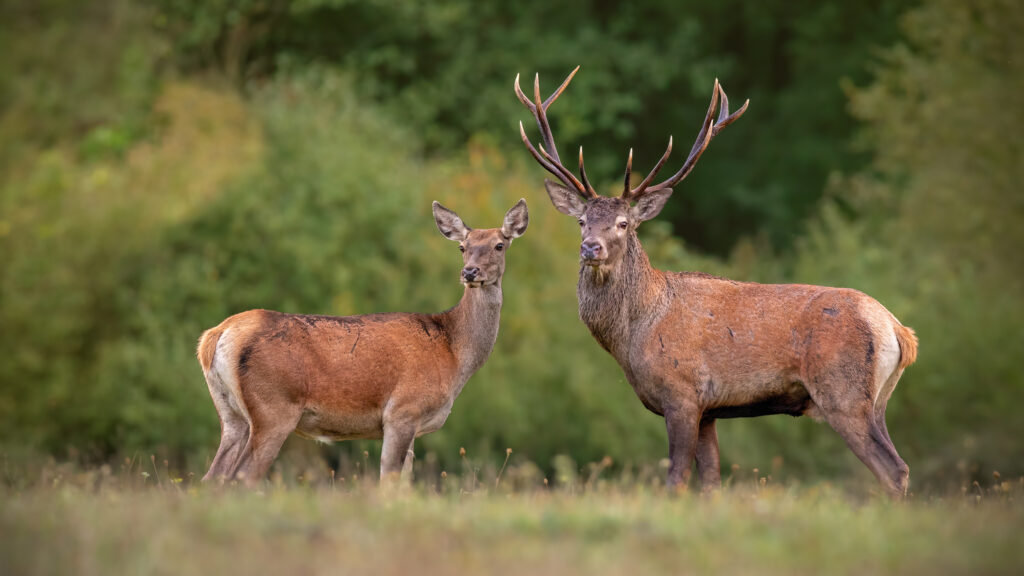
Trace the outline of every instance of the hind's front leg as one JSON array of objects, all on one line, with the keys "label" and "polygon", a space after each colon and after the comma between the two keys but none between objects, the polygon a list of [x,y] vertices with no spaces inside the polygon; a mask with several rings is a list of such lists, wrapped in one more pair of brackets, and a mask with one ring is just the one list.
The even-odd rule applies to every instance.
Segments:
[{"label": "hind's front leg", "polygon": [[404,423],[385,423],[381,460],[381,483],[392,482],[400,478],[406,461],[411,460],[409,456],[416,433],[415,425]]}]

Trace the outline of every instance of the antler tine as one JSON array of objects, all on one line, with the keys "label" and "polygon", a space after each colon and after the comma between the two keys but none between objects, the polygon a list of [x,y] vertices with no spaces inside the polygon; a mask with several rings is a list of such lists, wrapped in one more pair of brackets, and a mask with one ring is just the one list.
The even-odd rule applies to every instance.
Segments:
[{"label": "antler tine", "polygon": [[634,149],[630,148],[625,171],[624,178],[624,189],[622,197],[629,199],[630,193],[631,173],[633,156],[633,150]]},{"label": "antler tine", "polygon": [[567,77],[560,86],[548,99],[544,101],[543,106],[545,112],[549,106],[558,98],[568,85],[578,71],[580,67],[579,64]]},{"label": "antler tine", "polygon": [[635,188],[630,190],[628,180],[622,197],[628,200],[639,197],[647,188],[650,183],[663,166],[669,157],[673,148],[673,136],[670,136],[667,148],[662,157],[640,184]]},{"label": "antler tine", "polygon": [[713,135],[717,135],[720,131],[740,117],[744,114],[749,104],[749,98],[744,102],[743,106],[731,115],[729,113],[729,102],[724,88],[720,87],[721,102],[719,116],[715,124]]},{"label": "antler tine", "polygon": [[540,154],[558,171],[553,173],[565,182],[566,185],[575,187],[581,195],[587,198],[596,197],[596,192],[592,197],[588,188],[581,183],[574,175],[559,162],[556,161],[545,149],[542,142],[540,145]]},{"label": "antler tine", "polygon": [[580,146],[579,151],[579,167],[582,183],[590,194],[595,197],[598,195],[590,183],[587,177],[584,166],[583,148],[584,147]]},{"label": "antler tine", "polygon": [[530,100],[522,90],[519,81],[521,75],[517,74],[514,84],[515,91],[518,99],[530,110],[536,121],[544,143],[546,143],[548,148],[552,148],[556,163],[560,162],[557,156],[557,150],[554,150],[553,139],[550,135],[550,127],[547,121],[545,113],[546,109],[540,98],[539,91],[539,73],[535,77],[534,90],[536,103]]},{"label": "antler tine", "polygon": [[546,100],[541,100],[539,81],[539,74],[535,75],[533,102],[530,100],[520,87],[518,74],[515,79],[514,86],[517,97],[531,112],[534,116],[541,134],[540,150],[535,149],[527,138],[521,124],[521,136],[533,156],[543,167],[554,175],[567,186],[575,187],[579,194],[585,198],[590,198],[598,196],[588,183],[581,164],[581,172],[584,182],[580,182],[571,172],[562,165],[546,114],[546,110],[563,92],[579,69],[578,65],[568,76],[554,93]]},{"label": "antler tine", "polygon": [[526,134],[522,123],[520,120],[520,130],[521,138],[524,143],[537,162],[544,168],[552,174],[561,180],[566,184],[570,184],[566,181],[565,183],[561,173],[555,169],[555,167],[545,160],[529,140]]},{"label": "antler tine", "polygon": [[[686,161],[679,171],[668,179],[656,185],[648,187],[645,191],[650,192],[670,188],[688,176],[713,137],[717,132],[714,119],[714,113],[721,96],[724,96],[719,83],[716,78],[710,104],[703,123]],[[736,118],[727,118],[728,123]],[[640,196],[638,192],[634,197]],[[722,102],[727,104],[727,99]]]},{"label": "antler tine", "polygon": [[534,91],[534,113],[540,129],[543,141],[544,147],[554,159],[554,162],[561,164],[560,158],[558,154],[549,123],[546,116],[546,107],[541,99],[539,81],[539,73],[535,74]]},{"label": "antler tine", "polygon": [[521,89],[519,79],[521,75],[517,74],[514,83],[515,92],[518,98],[531,112],[535,112],[536,108],[534,104],[528,99]]}]

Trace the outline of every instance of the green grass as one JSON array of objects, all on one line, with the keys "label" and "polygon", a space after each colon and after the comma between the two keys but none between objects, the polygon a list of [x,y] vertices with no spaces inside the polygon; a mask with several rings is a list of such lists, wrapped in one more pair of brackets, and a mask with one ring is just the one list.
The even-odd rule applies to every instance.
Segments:
[{"label": "green grass", "polygon": [[1020,573],[1024,568],[1024,505],[1024,479],[997,482],[991,489],[971,488],[947,497],[914,498],[900,503],[830,486],[788,487],[746,480],[707,497],[696,494],[669,495],[650,478],[623,474],[619,479],[575,478],[563,483],[524,485],[520,469],[511,466],[496,489],[493,473],[486,481],[451,475],[401,491],[384,492],[362,478],[324,478],[305,484],[268,483],[259,491],[202,486],[170,476],[152,461],[113,472],[108,468],[81,470],[51,465],[42,467],[29,481],[7,482],[0,490],[0,574],[391,574],[621,574],[688,573],[849,574]]}]

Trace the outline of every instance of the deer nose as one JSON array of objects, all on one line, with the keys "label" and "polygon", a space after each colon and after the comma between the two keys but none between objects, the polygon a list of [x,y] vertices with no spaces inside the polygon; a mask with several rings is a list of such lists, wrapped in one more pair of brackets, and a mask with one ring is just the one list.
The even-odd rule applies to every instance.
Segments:
[{"label": "deer nose", "polygon": [[584,241],[581,245],[580,253],[582,258],[589,260],[598,258],[603,253],[603,247],[598,241]]},{"label": "deer nose", "polygon": [[480,272],[478,267],[465,267],[462,271],[462,276],[465,280],[470,282],[475,281]]}]

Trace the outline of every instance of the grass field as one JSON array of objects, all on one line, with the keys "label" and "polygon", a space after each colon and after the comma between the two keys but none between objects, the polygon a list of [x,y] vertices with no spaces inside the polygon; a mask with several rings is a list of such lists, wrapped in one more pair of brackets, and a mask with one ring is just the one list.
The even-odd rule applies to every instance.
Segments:
[{"label": "grass field", "polygon": [[6,484],[0,489],[0,574],[369,574],[621,574],[756,573],[779,574],[1011,574],[1024,572],[1024,479],[998,480],[987,490],[975,485],[945,497],[914,497],[898,504],[865,492],[828,486],[786,487],[755,479],[733,482],[716,495],[668,494],[653,479],[635,475],[609,479],[579,477],[558,483],[524,481],[523,470],[507,469],[503,479],[447,476],[417,483],[414,488],[387,492],[356,476],[283,483],[279,477],[259,490],[202,487],[188,478],[176,478],[151,461],[122,467],[121,471],[48,466]]}]

